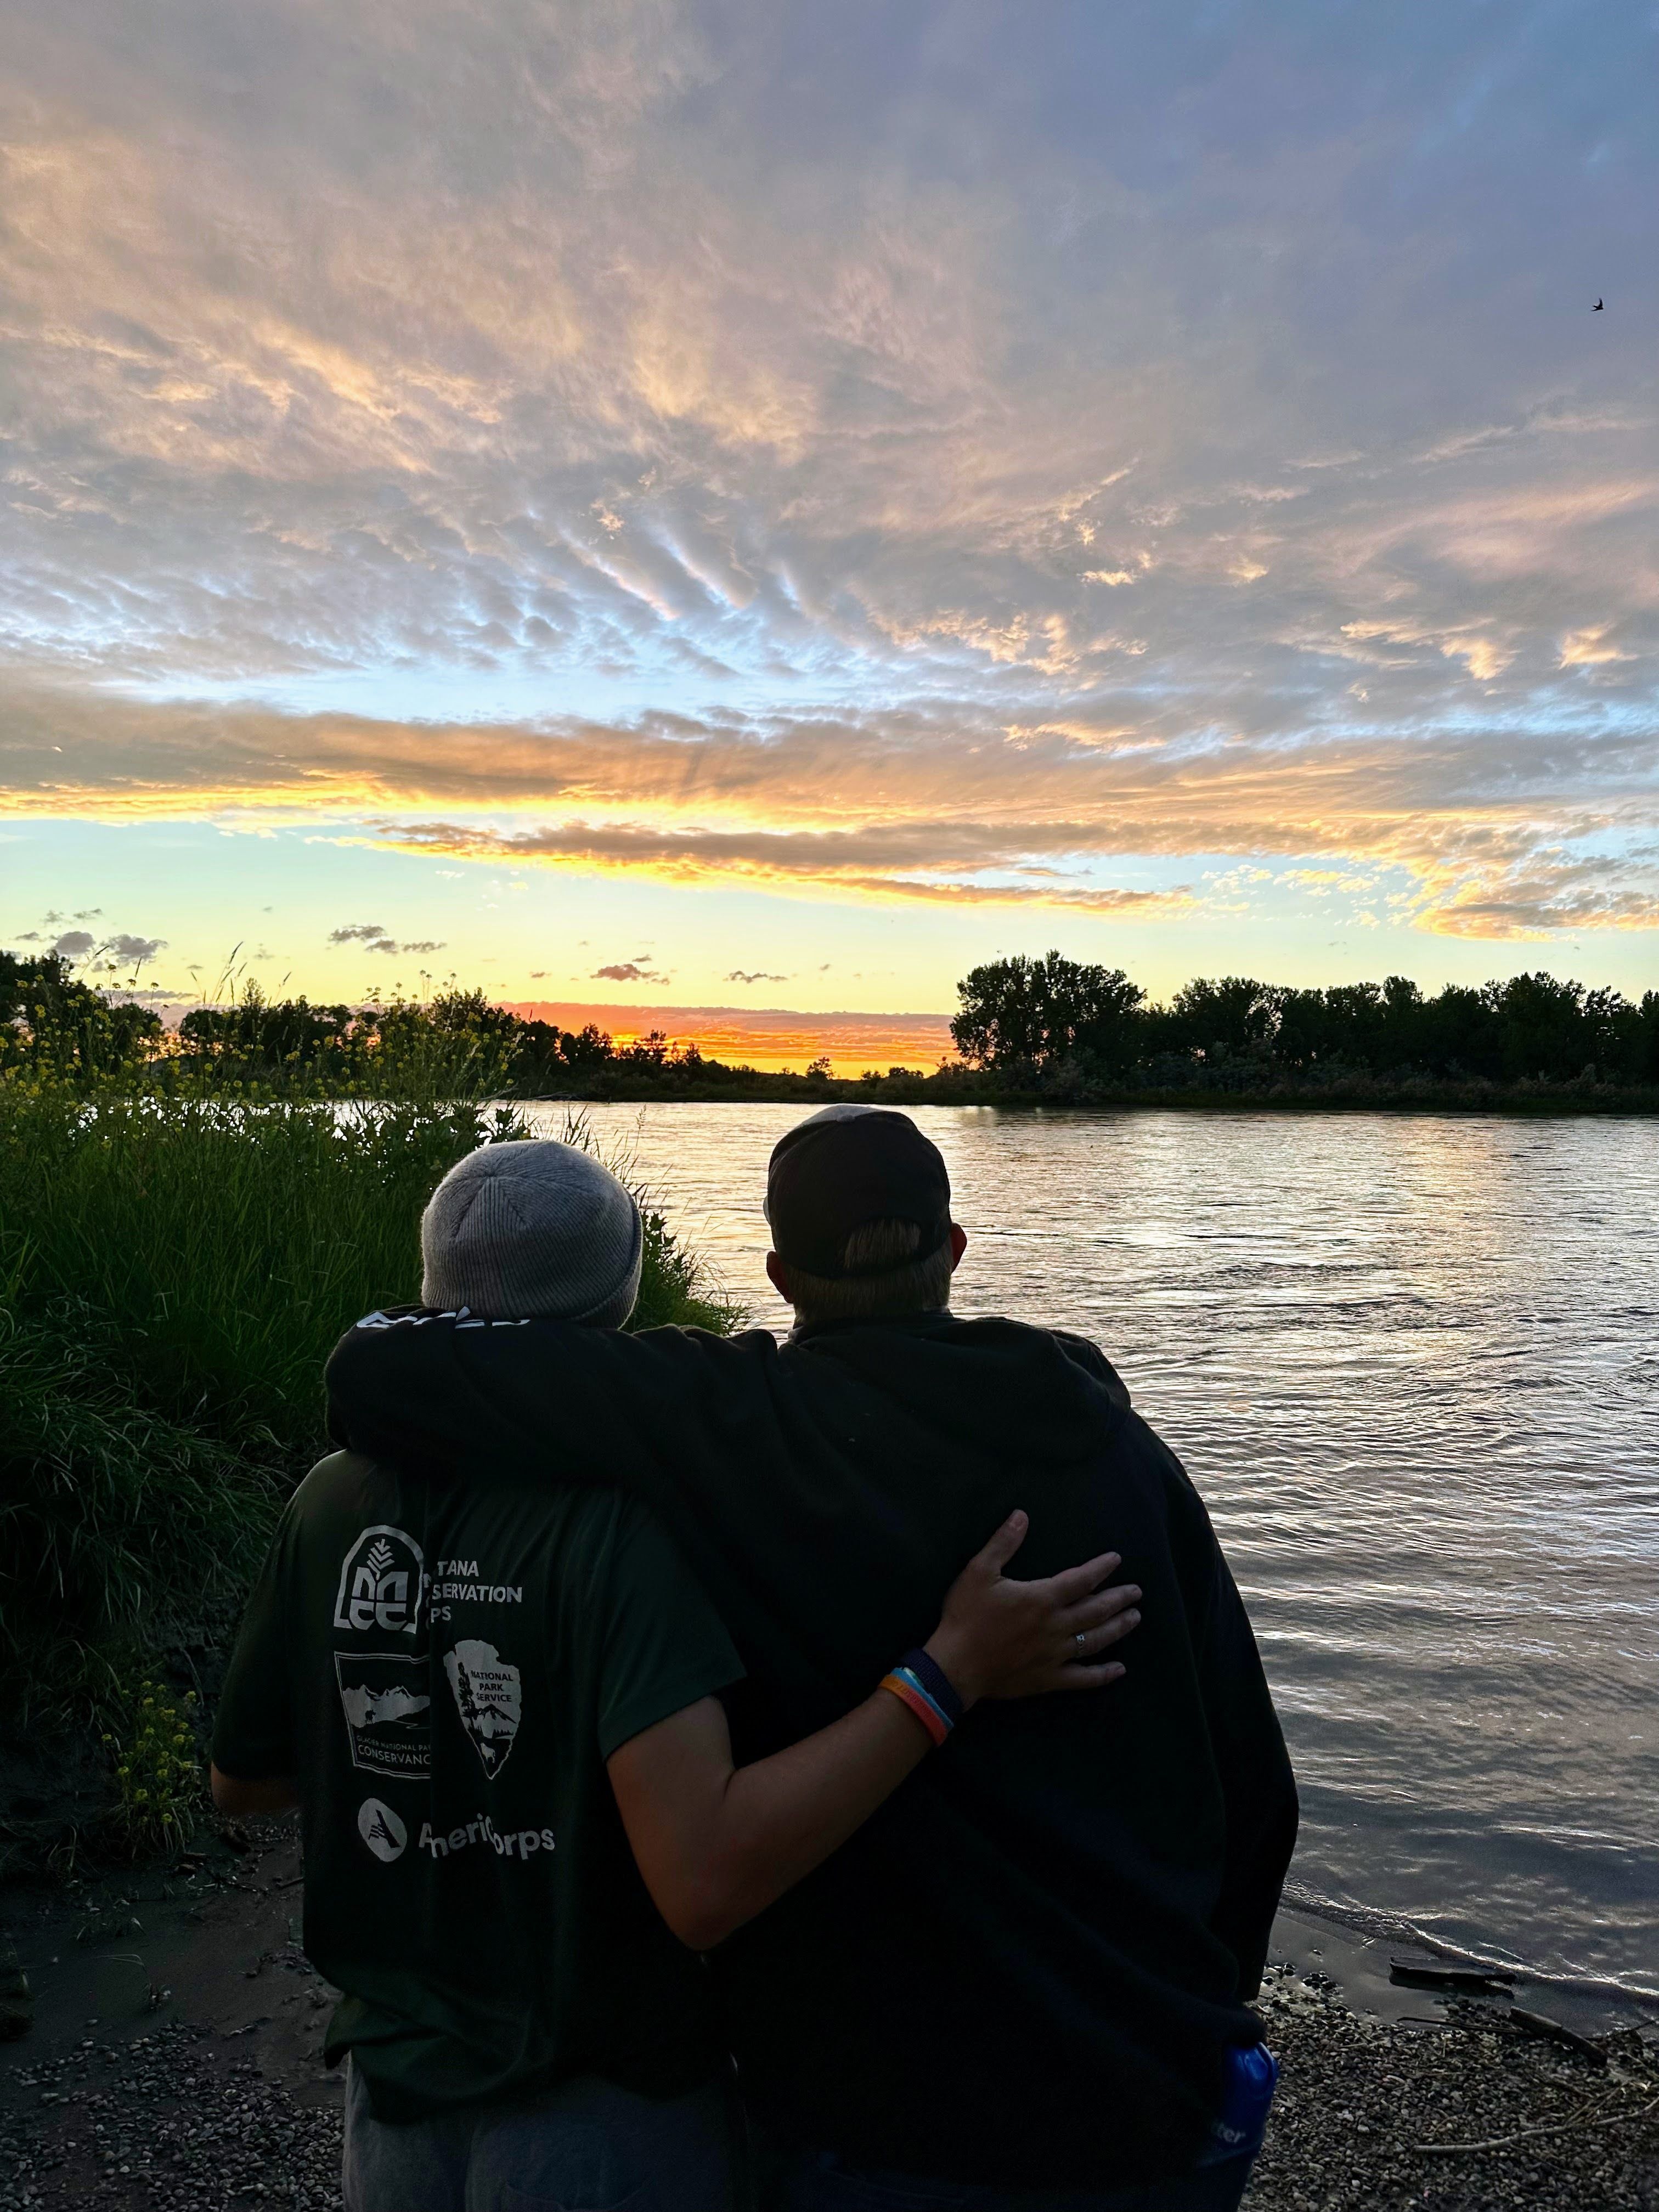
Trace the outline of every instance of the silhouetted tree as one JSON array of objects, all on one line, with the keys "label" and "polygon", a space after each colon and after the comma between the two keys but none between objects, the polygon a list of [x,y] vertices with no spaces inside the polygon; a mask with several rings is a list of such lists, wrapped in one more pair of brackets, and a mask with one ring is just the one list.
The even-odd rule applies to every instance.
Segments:
[{"label": "silhouetted tree", "polygon": [[1102,1058],[1121,1059],[1126,1045],[1125,1025],[1143,1001],[1145,993],[1121,971],[1073,963],[1052,949],[1042,961],[1017,955],[975,968],[958,985],[959,1012],[951,1022],[951,1036],[963,1057],[979,1067],[1046,1069],[1081,1049]]},{"label": "silhouetted tree", "polygon": [[1230,976],[1217,980],[1196,979],[1177,993],[1169,1010],[1167,1035],[1176,1048],[1188,1050],[1210,1065],[1263,1048],[1273,1036],[1277,1024],[1277,994],[1255,979]]}]

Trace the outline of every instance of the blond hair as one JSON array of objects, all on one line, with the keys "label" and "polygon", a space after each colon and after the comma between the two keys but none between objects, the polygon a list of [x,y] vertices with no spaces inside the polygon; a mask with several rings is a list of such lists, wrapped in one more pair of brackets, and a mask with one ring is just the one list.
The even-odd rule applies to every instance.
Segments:
[{"label": "blond hair", "polygon": [[865,1224],[848,1238],[842,1257],[848,1273],[836,1278],[819,1277],[783,1261],[786,1291],[800,1322],[867,1319],[889,1315],[937,1310],[947,1306],[954,1257],[949,1237],[923,1259],[915,1257],[923,1233],[915,1223],[888,1218]]}]

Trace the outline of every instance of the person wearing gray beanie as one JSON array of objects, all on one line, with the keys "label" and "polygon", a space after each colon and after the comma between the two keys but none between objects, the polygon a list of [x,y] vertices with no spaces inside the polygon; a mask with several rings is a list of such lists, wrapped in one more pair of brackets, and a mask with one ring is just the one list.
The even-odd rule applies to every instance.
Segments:
[{"label": "person wearing gray beanie", "polygon": [[489,1143],[462,1159],[441,1181],[421,1218],[423,1304],[504,1321],[534,1316],[615,1328],[626,1322],[637,1299],[642,1266],[644,1230],[636,1202],[623,1183],[586,1151],[553,1139]]}]

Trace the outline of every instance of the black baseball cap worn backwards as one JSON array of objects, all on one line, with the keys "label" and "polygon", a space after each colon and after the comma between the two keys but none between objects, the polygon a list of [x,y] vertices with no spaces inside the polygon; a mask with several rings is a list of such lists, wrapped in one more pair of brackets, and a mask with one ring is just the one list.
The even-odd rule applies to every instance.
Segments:
[{"label": "black baseball cap worn backwards", "polygon": [[946,1241],[951,1226],[949,1177],[942,1155],[906,1115],[890,1109],[838,1104],[822,1110],[783,1135],[770,1155],[765,1209],[775,1250],[783,1261],[821,1279],[837,1279],[861,1271],[845,1267],[845,1246],[854,1232],[877,1220],[908,1221],[921,1232],[914,1262],[929,1258]]}]

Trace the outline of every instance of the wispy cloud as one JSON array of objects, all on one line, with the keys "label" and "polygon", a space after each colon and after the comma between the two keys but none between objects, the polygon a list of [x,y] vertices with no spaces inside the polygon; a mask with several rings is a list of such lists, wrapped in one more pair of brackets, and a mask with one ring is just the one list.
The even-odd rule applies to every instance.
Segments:
[{"label": "wispy cloud", "polygon": [[[354,945],[366,951],[391,956],[428,954],[445,949],[443,940],[395,939],[379,924],[353,924],[338,927],[329,933],[328,943],[338,946]],[[270,957],[261,951],[255,957]]]},{"label": "wispy cloud", "polygon": [[624,983],[646,982],[659,985],[667,983],[668,977],[636,961],[630,960],[602,965],[593,972],[594,980],[605,980]]},{"label": "wispy cloud", "polygon": [[[121,969],[137,969],[151,963],[167,941],[164,938],[124,932],[100,938],[83,927],[61,933],[52,944],[52,953],[73,963],[86,963],[111,973]],[[23,933],[21,941],[40,942],[40,932]]]},{"label": "wispy cloud", "polygon": [[121,932],[107,940],[103,949],[116,963],[134,967],[149,964],[167,943],[165,939]]}]

